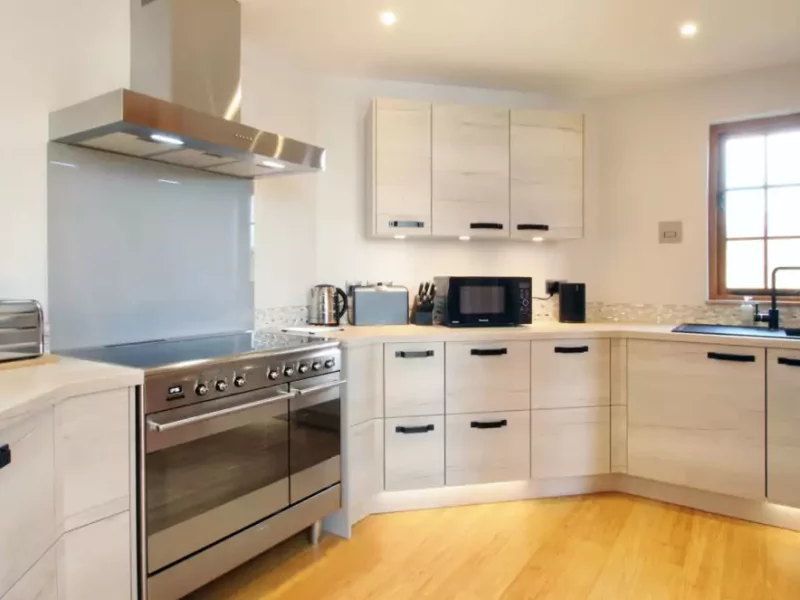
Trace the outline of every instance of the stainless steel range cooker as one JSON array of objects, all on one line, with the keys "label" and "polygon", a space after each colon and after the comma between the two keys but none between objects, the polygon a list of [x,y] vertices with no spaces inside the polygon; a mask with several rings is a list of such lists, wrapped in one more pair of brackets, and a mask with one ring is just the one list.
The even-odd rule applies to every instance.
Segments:
[{"label": "stainless steel range cooker", "polygon": [[319,534],[323,517],[341,508],[340,469],[340,353],[338,342],[303,336],[242,334],[160,341],[69,352],[73,356],[145,369],[139,424],[139,533],[142,588],[149,600],[172,600],[187,594],[307,527],[315,539]]}]

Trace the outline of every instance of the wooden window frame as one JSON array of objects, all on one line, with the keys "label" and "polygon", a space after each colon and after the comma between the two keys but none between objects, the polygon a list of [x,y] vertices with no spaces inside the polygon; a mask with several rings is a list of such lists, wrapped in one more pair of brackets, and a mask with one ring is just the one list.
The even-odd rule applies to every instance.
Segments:
[{"label": "wooden window frame", "polygon": [[[725,286],[726,262],[726,237],[724,217],[721,202],[723,186],[722,177],[722,144],[726,138],[733,135],[766,134],[800,128],[800,113],[788,115],[712,125],[710,129],[709,161],[708,210],[708,227],[709,239],[708,254],[709,300],[734,301],[743,299],[743,295],[731,294]],[[766,279],[767,289],[742,290],[757,300],[769,300],[769,278]],[[800,298],[784,298],[779,298],[782,303],[800,303]]]}]

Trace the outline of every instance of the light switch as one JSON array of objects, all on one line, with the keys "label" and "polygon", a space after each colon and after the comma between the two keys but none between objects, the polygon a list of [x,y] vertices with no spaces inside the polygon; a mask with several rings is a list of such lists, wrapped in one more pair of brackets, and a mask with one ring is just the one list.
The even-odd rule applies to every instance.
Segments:
[{"label": "light switch", "polygon": [[659,222],[659,243],[670,244],[674,244],[681,243],[683,238],[683,227],[681,221],[673,221],[671,222]]}]

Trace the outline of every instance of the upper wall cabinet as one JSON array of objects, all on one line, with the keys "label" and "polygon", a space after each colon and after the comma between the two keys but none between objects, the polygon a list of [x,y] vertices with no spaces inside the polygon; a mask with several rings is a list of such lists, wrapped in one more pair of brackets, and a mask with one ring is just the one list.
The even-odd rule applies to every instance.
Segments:
[{"label": "upper wall cabinet", "polygon": [[370,220],[370,234],[376,236],[431,236],[431,104],[405,100],[375,99],[372,108],[372,212]]},{"label": "upper wall cabinet", "polygon": [[501,108],[449,105],[433,105],[433,235],[438,236],[459,236],[509,238],[509,110]]},{"label": "upper wall cabinet", "polygon": [[529,240],[533,238],[556,239],[580,238],[583,234],[583,192],[584,122],[581,114],[532,110],[511,110],[510,148],[510,216],[512,237]]}]

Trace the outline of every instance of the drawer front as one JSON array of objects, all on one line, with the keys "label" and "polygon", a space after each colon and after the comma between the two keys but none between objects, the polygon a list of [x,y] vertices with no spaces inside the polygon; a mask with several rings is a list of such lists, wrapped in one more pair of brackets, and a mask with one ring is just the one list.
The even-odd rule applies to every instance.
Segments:
[{"label": "drawer front", "polygon": [[532,449],[531,466],[533,479],[586,476],[610,473],[610,409],[606,407],[585,408],[533,410],[531,416],[531,445]]},{"label": "drawer front", "polygon": [[[53,410],[48,410],[0,430],[0,447],[7,447],[2,464],[7,463],[0,470],[0,573],[0,598],[36,562],[55,541],[56,531],[54,473],[54,437]],[[10,462],[6,459],[10,451]]]},{"label": "drawer front", "polygon": [[446,344],[446,413],[451,414],[481,412],[526,410],[530,409],[530,342],[499,342],[455,342]]},{"label": "drawer front", "polygon": [[768,397],[767,454],[768,459],[767,470],[767,494],[770,501],[789,506],[800,507],[800,352],[769,349],[768,353],[767,382]]},{"label": "drawer front", "polygon": [[526,480],[530,478],[530,411],[515,411],[450,415],[446,415],[446,485],[464,485],[494,482]]},{"label": "drawer front", "polygon": [[571,408],[610,405],[610,339],[572,339],[565,340],[533,341],[531,347],[531,405],[532,409],[545,408]]},{"label": "drawer front", "polygon": [[385,420],[385,489],[391,491],[444,486],[444,438],[444,416],[427,417],[395,418]]},{"label": "drawer front", "polygon": [[385,344],[384,349],[385,379],[385,417],[393,417],[432,415],[444,414],[444,343],[419,343]]}]

